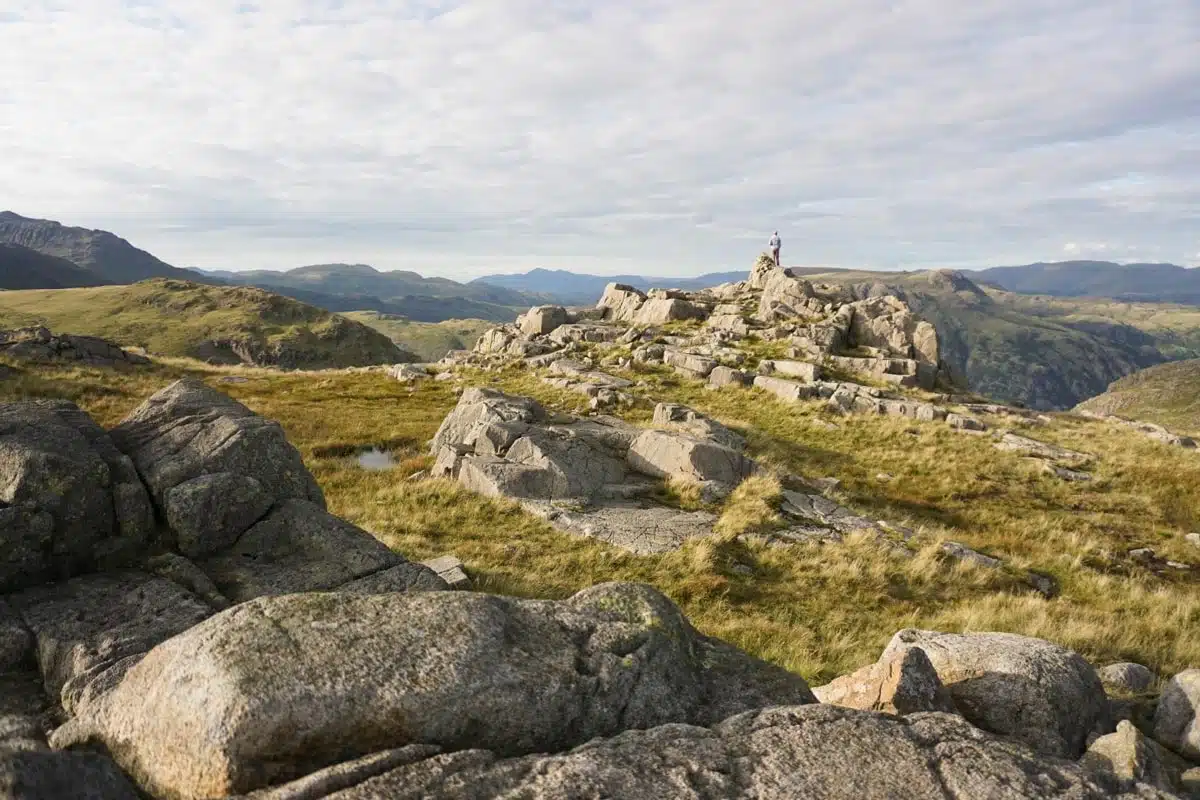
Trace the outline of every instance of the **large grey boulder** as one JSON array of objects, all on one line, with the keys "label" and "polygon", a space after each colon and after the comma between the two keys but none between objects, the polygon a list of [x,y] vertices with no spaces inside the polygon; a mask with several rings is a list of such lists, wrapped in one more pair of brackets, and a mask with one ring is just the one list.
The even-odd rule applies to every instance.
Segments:
[{"label": "large grey boulder", "polygon": [[458,445],[474,450],[476,437],[493,424],[530,424],[545,421],[547,414],[541,405],[529,398],[508,395],[495,390],[473,387],[464,391],[454,409],[443,421],[431,443],[431,452],[436,456],[445,445]]},{"label": "large grey boulder", "polygon": [[634,470],[653,477],[701,482],[713,481],[731,486],[737,485],[754,471],[754,462],[739,451],[713,441],[664,431],[648,430],[638,436],[628,452],[627,461]]},{"label": "large grey boulder", "polygon": [[246,531],[230,549],[199,563],[220,591],[235,603],[266,595],[328,590],[381,571],[407,563],[404,558],[361,529],[324,511],[321,507],[306,501],[288,500],[277,507],[269,516]]},{"label": "large grey boulder", "polygon": [[105,567],[129,565],[141,555],[153,531],[153,515],[149,500],[131,461],[115,448],[108,434],[73,404],[65,401],[28,401],[0,404],[0,544],[0,591],[8,591]]},{"label": "large grey boulder", "polygon": [[1154,720],[1154,736],[1158,741],[1192,760],[1200,761],[1200,669],[1189,669],[1175,675],[1166,685],[1160,697]]},{"label": "large grey boulder", "polygon": [[174,581],[132,570],[81,576],[62,583],[31,588],[9,597],[31,631],[46,692],[69,712],[96,692],[92,685],[103,677],[109,669],[124,669],[157,644],[201,622],[213,613],[213,609]]},{"label": "large grey boulder", "polygon": [[700,379],[708,376],[718,365],[717,361],[709,357],[677,350],[669,349],[664,351],[663,358],[664,363],[674,367],[678,371],[688,376]]},{"label": "large grey boulder", "polygon": [[632,321],[646,299],[646,295],[636,288],[623,284],[613,282],[607,285],[603,294],[597,305],[598,309],[602,310],[604,318],[614,321]]},{"label": "large grey boulder", "polygon": [[149,359],[139,354],[126,351],[118,345],[98,337],[63,334],[55,334],[45,327],[36,326],[0,332],[0,355],[19,361],[40,362],[78,362],[93,366],[142,365],[151,363]]},{"label": "large grey boulder", "polygon": [[305,594],[258,599],[227,610],[156,647],[125,675],[122,682],[53,735],[54,746],[102,743],[147,793],[176,798],[213,798],[299,777],[339,761],[409,744],[426,743],[453,749],[483,747],[505,755],[560,751],[597,737],[674,722],[708,725],[750,709],[815,701],[802,679],[697,633],[669,600],[647,585],[604,583],[564,601],[527,601],[466,592],[436,592],[381,595]]},{"label": "large grey boulder", "polygon": [[1140,664],[1128,662],[1121,662],[1108,665],[1099,669],[1098,675],[1105,686],[1124,692],[1137,693],[1148,691],[1154,684],[1156,677],[1150,669]]},{"label": "large grey boulder", "polygon": [[560,306],[536,306],[517,318],[516,324],[526,336],[546,335],[568,322],[568,315],[566,309]]},{"label": "large grey boulder", "polygon": [[912,647],[923,649],[961,714],[979,728],[1023,741],[1044,754],[1075,759],[1084,752],[1089,733],[1111,731],[1109,702],[1102,685],[1091,665],[1075,652],[1043,640],[1006,633],[955,634],[906,629],[895,634],[880,660],[886,660]]},{"label": "large grey boulder", "polygon": [[672,321],[695,319],[703,319],[708,315],[704,309],[684,299],[676,298],[650,298],[640,305],[632,320],[633,324],[648,325],[663,324]]},{"label": "large grey boulder", "polygon": [[[598,739],[564,753],[505,758],[504,754],[479,748],[421,758],[419,753],[394,751],[310,777],[305,784],[335,783],[343,787],[348,776],[376,774],[334,795],[338,800],[451,800],[508,797],[530,800],[590,800],[594,798],[654,798],[658,800],[799,800],[1099,800],[1170,799],[1170,795],[1144,785],[1125,791],[1108,776],[1095,776],[1074,763],[1037,756],[1024,748],[983,733],[951,714],[925,714],[903,718],[820,705],[806,705],[749,711],[710,728],[673,724]],[[255,796],[255,800],[301,800],[304,782]],[[402,761],[402,765],[378,774],[377,762]]]},{"label": "large grey boulder", "polygon": [[111,432],[117,446],[131,457],[164,518],[172,525],[172,537],[165,545],[183,548],[186,555],[199,557],[224,549],[273,505],[291,499],[305,500],[324,509],[323,493],[278,424],[257,415],[238,402],[196,380],[184,378],[153,395]]}]

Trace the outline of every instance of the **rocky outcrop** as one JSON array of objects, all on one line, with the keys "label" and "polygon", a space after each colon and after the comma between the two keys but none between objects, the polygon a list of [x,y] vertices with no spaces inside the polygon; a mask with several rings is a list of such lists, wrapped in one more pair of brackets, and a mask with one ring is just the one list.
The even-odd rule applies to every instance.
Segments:
[{"label": "rocky outcrop", "polygon": [[977,800],[981,798],[1037,798],[1041,800],[1128,800],[1172,797],[1142,784],[1127,792],[1106,775],[1097,776],[1070,762],[1045,758],[979,731],[953,715],[925,714],[906,719],[821,705],[805,705],[746,712],[709,728],[677,724],[624,732],[614,737],[598,739],[564,753],[506,757],[506,752],[477,749],[437,754],[415,748],[395,750],[315,775],[304,783],[255,796],[256,800],[292,800],[319,795],[303,792],[307,786],[329,784],[343,789],[338,800],[371,800],[384,797],[398,800],[518,797],[542,800],[591,797],[684,800],[851,798],[858,800]]},{"label": "rocky outcrop", "polygon": [[1012,737],[1049,756],[1076,758],[1083,753],[1090,733],[1111,731],[1108,699],[1094,669],[1080,655],[1046,641],[1007,633],[950,634],[909,629],[896,633],[880,660],[888,660],[909,649],[920,648],[925,652],[957,708],[966,719],[984,730]]},{"label": "rocky outcrop", "polygon": [[[669,430],[642,429],[610,417],[582,418],[550,414],[535,401],[475,387],[464,392],[453,412],[444,420],[431,445],[435,460],[433,476],[456,478],[464,487],[488,496],[515,498],[563,530],[595,536],[640,552],[678,546],[686,536],[710,534],[716,517],[703,513],[682,516],[678,522],[668,521],[663,509],[650,498],[662,479],[699,483],[710,495],[725,496],[757,467],[743,452],[744,440],[718,423],[685,407],[662,406],[656,420]],[[646,536],[637,530],[648,526],[663,530],[662,536]],[[587,511],[555,509],[564,503],[584,506]]]},{"label": "rocky outcrop", "polygon": [[118,447],[130,456],[168,527],[167,546],[189,557],[203,557],[225,549],[280,502],[296,499],[310,502],[319,510],[324,510],[324,496],[278,424],[260,417],[241,404],[196,380],[181,380],[156,393],[111,432]]},{"label": "rocky outcrop", "polygon": [[561,751],[600,736],[671,723],[710,725],[748,709],[815,701],[803,680],[697,633],[668,599],[645,586],[608,583],[585,591],[564,602],[526,601],[469,593],[421,593],[373,596],[310,594],[258,600],[227,610],[151,651],[112,691],[54,735],[55,746],[95,741],[103,743],[144,789],[156,794],[193,798],[225,796],[297,777],[336,762],[388,748],[420,743],[456,750],[481,747],[509,755]]},{"label": "rocky outcrop", "polygon": [[115,447],[109,435],[71,403],[63,401],[28,401],[0,405],[0,532],[4,545],[0,558],[0,591],[7,591],[55,579],[65,578],[105,566],[118,566],[132,563],[152,536],[154,524],[149,500],[132,462]]},{"label": "rocky outcrop", "polygon": [[125,350],[117,345],[98,337],[61,334],[54,334],[46,327],[30,327],[0,332],[0,355],[14,360],[38,363],[50,363],[65,362],[93,366],[110,367],[120,365],[141,365],[151,363],[147,357]]}]

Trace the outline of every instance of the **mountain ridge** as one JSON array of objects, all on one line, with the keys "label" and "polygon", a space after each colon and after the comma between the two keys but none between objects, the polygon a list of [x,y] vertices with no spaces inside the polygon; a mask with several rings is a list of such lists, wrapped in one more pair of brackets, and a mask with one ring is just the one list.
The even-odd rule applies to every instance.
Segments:
[{"label": "mountain ridge", "polygon": [[1120,263],[1104,261],[1077,260],[1057,262],[1038,262],[1026,265],[993,267],[973,272],[981,281],[994,284],[1012,292],[1069,297],[1105,297],[1124,300],[1200,304],[1200,268],[1166,263]]}]

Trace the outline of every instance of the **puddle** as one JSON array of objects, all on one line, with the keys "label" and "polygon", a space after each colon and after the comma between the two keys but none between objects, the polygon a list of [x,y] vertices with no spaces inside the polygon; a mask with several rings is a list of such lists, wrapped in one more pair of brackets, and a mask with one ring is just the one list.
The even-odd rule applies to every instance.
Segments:
[{"label": "puddle", "polygon": [[373,470],[385,470],[390,469],[396,466],[396,461],[389,452],[376,448],[372,448],[358,454],[357,459],[358,465],[364,469]]}]

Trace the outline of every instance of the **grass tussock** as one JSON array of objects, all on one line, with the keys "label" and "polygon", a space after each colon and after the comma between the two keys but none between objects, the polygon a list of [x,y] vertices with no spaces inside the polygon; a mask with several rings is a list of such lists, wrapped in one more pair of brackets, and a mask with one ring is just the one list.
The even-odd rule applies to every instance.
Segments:
[{"label": "grass tussock", "polygon": [[[621,580],[649,582],[676,600],[699,629],[820,682],[874,660],[895,630],[910,626],[948,630],[1002,630],[1039,636],[1073,647],[1097,664],[1133,659],[1167,675],[1200,660],[1200,570],[1156,572],[1127,558],[1129,548],[1151,546],[1166,559],[1200,562],[1183,538],[1200,519],[1200,456],[1162,445],[1126,429],[1065,414],[1022,433],[1094,455],[1091,483],[1066,483],[1033,469],[1019,455],[994,450],[990,438],[959,435],[946,426],[877,417],[837,418],[818,404],[786,405],[755,389],[710,390],[658,368],[631,373],[651,396],[688,404],[742,431],[758,461],[810,478],[837,476],[839,500],[868,516],[909,526],[918,532],[914,557],[896,558],[871,537],[850,537],[844,544],[774,546],[735,536],[777,524],[779,485],[773,478],[748,479],[720,508],[720,534],[665,554],[639,557],[582,537],[561,534],[513,503],[479,498],[449,481],[408,479],[430,464],[426,444],[457,399],[454,382],[425,381],[412,388],[375,373],[292,373],[211,367],[176,359],[138,370],[23,368],[0,383],[0,400],[62,396],[79,404],[111,427],[150,394],[181,375],[197,376],[281,424],[324,489],[331,511],[365,528],[396,550],[415,560],[451,552],[462,558],[480,590],[526,597],[559,598],[599,582]],[[475,372],[462,381],[530,395],[559,410],[581,410],[587,399],[549,386],[525,371]],[[947,559],[936,544],[949,538],[1004,560],[1009,568],[994,570]],[[1025,568],[1051,574],[1061,586],[1061,596],[1047,601],[1019,578]],[[354,452],[383,445],[397,461],[395,468],[373,472],[357,465]],[[653,405],[644,403],[623,413],[631,421],[648,424]],[[698,501],[685,486],[669,486],[681,508]],[[239,384],[220,382],[228,374],[247,379]]]}]

